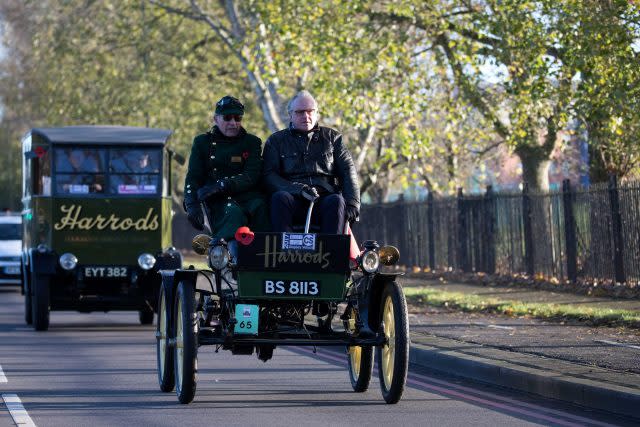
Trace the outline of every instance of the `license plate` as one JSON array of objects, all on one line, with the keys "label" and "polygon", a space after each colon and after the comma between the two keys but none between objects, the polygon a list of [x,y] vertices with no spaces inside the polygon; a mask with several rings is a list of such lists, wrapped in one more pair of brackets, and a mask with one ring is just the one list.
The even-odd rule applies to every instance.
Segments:
[{"label": "license plate", "polygon": [[259,309],[259,305],[237,304],[236,306],[235,315],[236,323],[234,329],[234,334],[248,334],[257,335],[258,331]]},{"label": "license plate", "polygon": [[16,266],[7,266],[9,267],[5,267],[4,272],[9,275],[16,275],[20,274],[20,267]]},{"label": "license plate", "polygon": [[84,278],[127,278],[128,268],[126,267],[113,267],[100,266],[96,267],[84,267]]},{"label": "license plate", "polygon": [[307,296],[312,297],[320,295],[320,281],[274,280],[263,280],[263,295],[286,296]]}]

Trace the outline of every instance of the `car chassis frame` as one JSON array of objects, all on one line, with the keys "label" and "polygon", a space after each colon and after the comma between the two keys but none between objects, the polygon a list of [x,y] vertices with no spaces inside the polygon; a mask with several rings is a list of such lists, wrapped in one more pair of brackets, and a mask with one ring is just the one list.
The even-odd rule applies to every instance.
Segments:
[{"label": "car chassis frame", "polygon": [[[158,382],[163,393],[175,390],[180,403],[189,403],[194,399],[197,381],[197,351],[199,346],[212,345],[239,355],[256,354],[264,362],[272,358],[274,349],[279,346],[346,346],[349,376],[354,391],[362,392],[368,389],[374,366],[374,348],[376,353],[382,395],[387,404],[400,401],[406,382],[409,351],[409,332],[406,299],[397,279],[402,273],[380,271],[381,265],[394,265],[399,259],[398,250],[392,246],[381,246],[375,241],[365,241],[358,256],[349,260],[350,236],[308,233],[309,220],[304,233],[250,233],[236,238],[239,242],[236,253],[230,254],[230,243],[204,234],[195,236],[193,246],[197,253],[207,256],[210,269],[187,268],[161,271],[162,279],[158,297],[156,339]],[[304,239],[314,242],[313,249],[304,247]],[[336,320],[342,320],[343,330],[335,330]]]}]

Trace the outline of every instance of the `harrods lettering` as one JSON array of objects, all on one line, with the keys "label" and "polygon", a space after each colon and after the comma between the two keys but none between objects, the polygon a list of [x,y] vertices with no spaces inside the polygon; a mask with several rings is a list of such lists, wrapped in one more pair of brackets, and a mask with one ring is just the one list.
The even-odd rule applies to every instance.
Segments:
[{"label": "harrods lettering", "polygon": [[329,252],[323,253],[323,242],[321,241],[318,246],[318,252],[299,251],[297,250],[277,251],[276,236],[265,236],[265,252],[256,254],[264,257],[264,268],[275,267],[281,263],[321,264],[321,268],[325,268],[329,266],[331,253]]},{"label": "harrods lettering", "polygon": [[72,230],[90,230],[95,229],[100,230],[125,231],[131,229],[138,231],[153,231],[159,228],[158,215],[154,213],[154,208],[149,208],[146,215],[137,219],[127,217],[121,218],[112,213],[108,218],[99,214],[95,217],[81,216],[82,206],[76,204],[68,206],[63,204],[60,209],[64,215],[54,226],[54,230],[61,230],[65,229]]}]

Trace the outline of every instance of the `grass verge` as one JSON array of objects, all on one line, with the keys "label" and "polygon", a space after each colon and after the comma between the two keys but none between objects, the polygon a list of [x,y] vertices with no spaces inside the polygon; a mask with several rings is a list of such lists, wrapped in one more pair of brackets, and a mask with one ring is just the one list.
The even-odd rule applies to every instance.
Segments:
[{"label": "grass verge", "polygon": [[501,314],[511,316],[530,316],[546,320],[561,321],[578,321],[600,326],[622,326],[640,329],[640,312],[617,309],[606,309],[578,306],[567,304],[539,303],[527,303],[519,301],[507,301],[456,292],[443,291],[426,287],[407,288],[403,289],[409,304],[425,304],[438,307],[445,307],[467,312],[479,312]]},{"label": "grass verge", "polygon": [[183,257],[183,265],[186,269],[189,265],[193,265],[197,269],[209,269],[207,262],[206,256],[202,255],[203,256],[197,255],[187,255]]}]

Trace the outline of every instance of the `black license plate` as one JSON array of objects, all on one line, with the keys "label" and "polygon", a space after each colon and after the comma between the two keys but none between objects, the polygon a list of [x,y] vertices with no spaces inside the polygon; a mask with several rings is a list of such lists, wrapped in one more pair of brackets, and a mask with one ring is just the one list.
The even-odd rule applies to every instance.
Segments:
[{"label": "black license plate", "polygon": [[320,295],[320,281],[300,280],[263,280],[263,295],[284,296],[304,296],[315,297]]},{"label": "black license plate", "polygon": [[84,278],[88,279],[101,278],[117,279],[124,278],[128,277],[128,268],[119,266],[88,266],[84,268]]}]

